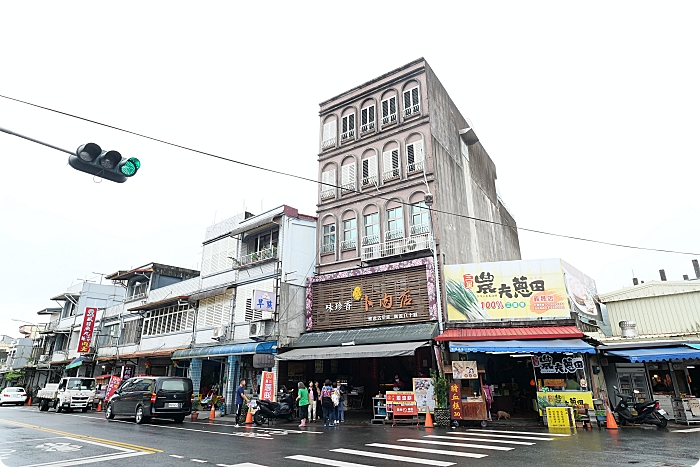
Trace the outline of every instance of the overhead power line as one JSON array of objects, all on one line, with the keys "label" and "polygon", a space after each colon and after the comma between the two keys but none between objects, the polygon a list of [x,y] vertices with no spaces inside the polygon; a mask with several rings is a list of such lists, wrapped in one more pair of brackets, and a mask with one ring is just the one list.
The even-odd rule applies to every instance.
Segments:
[{"label": "overhead power line", "polygon": [[[367,195],[366,198],[376,198],[388,201],[398,201],[394,198],[389,198],[373,193],[362,192],[356,189],[348,189],[338,185],[327,183],[306,177],[281,171],[233,159],[164,140],[94,120],[4,95],[0,95],[2,98],[87,122],[150,140],[181,149],[254,169],[289,177],[325,186],[359,194]],[[609,246],[646,251],[687,255],[700,256],[700,253],[679,251],[666,249],[651,248],[605,241],[527,228],[458,213],[450,212],[437,209],[430,209],[437,213],[491,224],[526,232],[573,240],[586,242]],[[399,201],[399,203],[410,207],[410,203]]]}]

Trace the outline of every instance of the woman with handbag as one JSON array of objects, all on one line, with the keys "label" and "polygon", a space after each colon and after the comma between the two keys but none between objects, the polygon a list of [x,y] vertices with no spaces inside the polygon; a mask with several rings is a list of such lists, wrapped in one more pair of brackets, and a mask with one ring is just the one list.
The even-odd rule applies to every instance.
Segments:
[{"label": "woman with handbag", "polygon": [[309,423],[315,422],[317,416],[316,411],[318,396],[318,388],[314,386],[313,381],[309,381],[308,386],[309,407],[308,414],[308,419]]}]

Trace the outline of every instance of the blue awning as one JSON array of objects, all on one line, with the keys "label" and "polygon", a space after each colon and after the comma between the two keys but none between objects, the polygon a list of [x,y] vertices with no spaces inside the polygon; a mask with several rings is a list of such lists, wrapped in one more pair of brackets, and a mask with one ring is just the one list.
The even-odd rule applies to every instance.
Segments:
[{"label": "blue awning", "polygon": [[450,342],[450,352],[458,352],[462,353],[475,352],[498,353],[595,353],[595,348],[579,339],[541,339],[537,340],[513,340],[489,341]]},{"label": "blue awning", "polygon": [[685,345],[694,349],[700,350],[700,344],[696,344],[686,343]]},{"label": "blue awning", "polygon": [[631,363],[664,361],[693,359],[700,358],[700,350],[684,346],[655,348],[637,349],[610,350],[606,353],[628,359]]},{"label": "blue awning", "polygon": [[219,357],[232,355],[255,354],[276,354],[277,348],[277,341],[269,342],[258,342],[239,344],[233,344],[220,346],[206,347],[182,350],[178,350],[173,353],[171,358],[174,360],[179,359],[185,359],[207,357]]}]

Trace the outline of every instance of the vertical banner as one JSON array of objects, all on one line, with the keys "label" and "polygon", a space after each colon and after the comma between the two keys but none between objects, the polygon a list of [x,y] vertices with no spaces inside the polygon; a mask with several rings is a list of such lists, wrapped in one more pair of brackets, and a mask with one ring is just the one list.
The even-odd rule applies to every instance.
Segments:
[{"label": "vertical banner", "polygon": [[434,383],[432,378],[413,378],[413,385],[417,407],[420,413],[425,413],[426,409],[433,413],[435,408],[434,389]]},{"label": "vertical banner", "polygon": [[85,310],[78,348],[78,353],[89,353],[90,348],[97,311],[97,308],[87,307]]},{"label": "vertical banner", "polygon": [[450,386],[449,395],[449,404],[451,415],[451,419],[456,420],[462,419],[461,392],[461,382],[458,380],[453,382]]},{"label": "vertical banner", "polygon": [[112,375],[108,384],[107,389],[105,395],[105,402],[109,401],[116,390],[120,385],[122,381],[121,377],[116,375]]},{"label": "vertical banner", "polygon": [[260,399],[263,400],[274,401],[274,372],[263,371],[262,376],[260,388]]},{"label": "vertical banner", "polygon": [[122,380],[126,380],[131,378],[133,375],[133,367],[129,366],[123,366],[121,374]]}]

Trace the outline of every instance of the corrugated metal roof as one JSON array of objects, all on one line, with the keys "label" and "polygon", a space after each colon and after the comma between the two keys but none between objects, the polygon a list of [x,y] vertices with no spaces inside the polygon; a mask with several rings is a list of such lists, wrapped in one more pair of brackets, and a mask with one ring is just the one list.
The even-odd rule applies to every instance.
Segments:
[{"label": "corrugated metal roof", "polygon": [[149,310],[157,308],[164,306],[168,304],[177,302],[181,300],[187,300],[190,296],[175,296],[155,302],[148,303],[140,306],[128,309],[127,311],[140,311]]},{"label": "corrugated metal roof", "polygon": [[606,303],[644,298],[655,297],[696,292],[700,292],[700,281],[654,281],[598,295],[602,303]]},{"label": "corrugated metal roof", "polygon": [[574,326],[545,326],[543,327],[513,327],[491,328],[458,328],[448,329],[435,339],[439,341],[468,341],[491,340],[534,339],[555,339],[578,338],[584,337],[584,333]]},{"label": "corrugated metal roof", "polygon": [[434,322],[394,326],[389,326],[321,332],[313,332],[305,333],[290,346],[296,348],[338,346],[343,344],[352,342],[356,345],[367,344],[429,340],[434,338],[437,328]]}]

